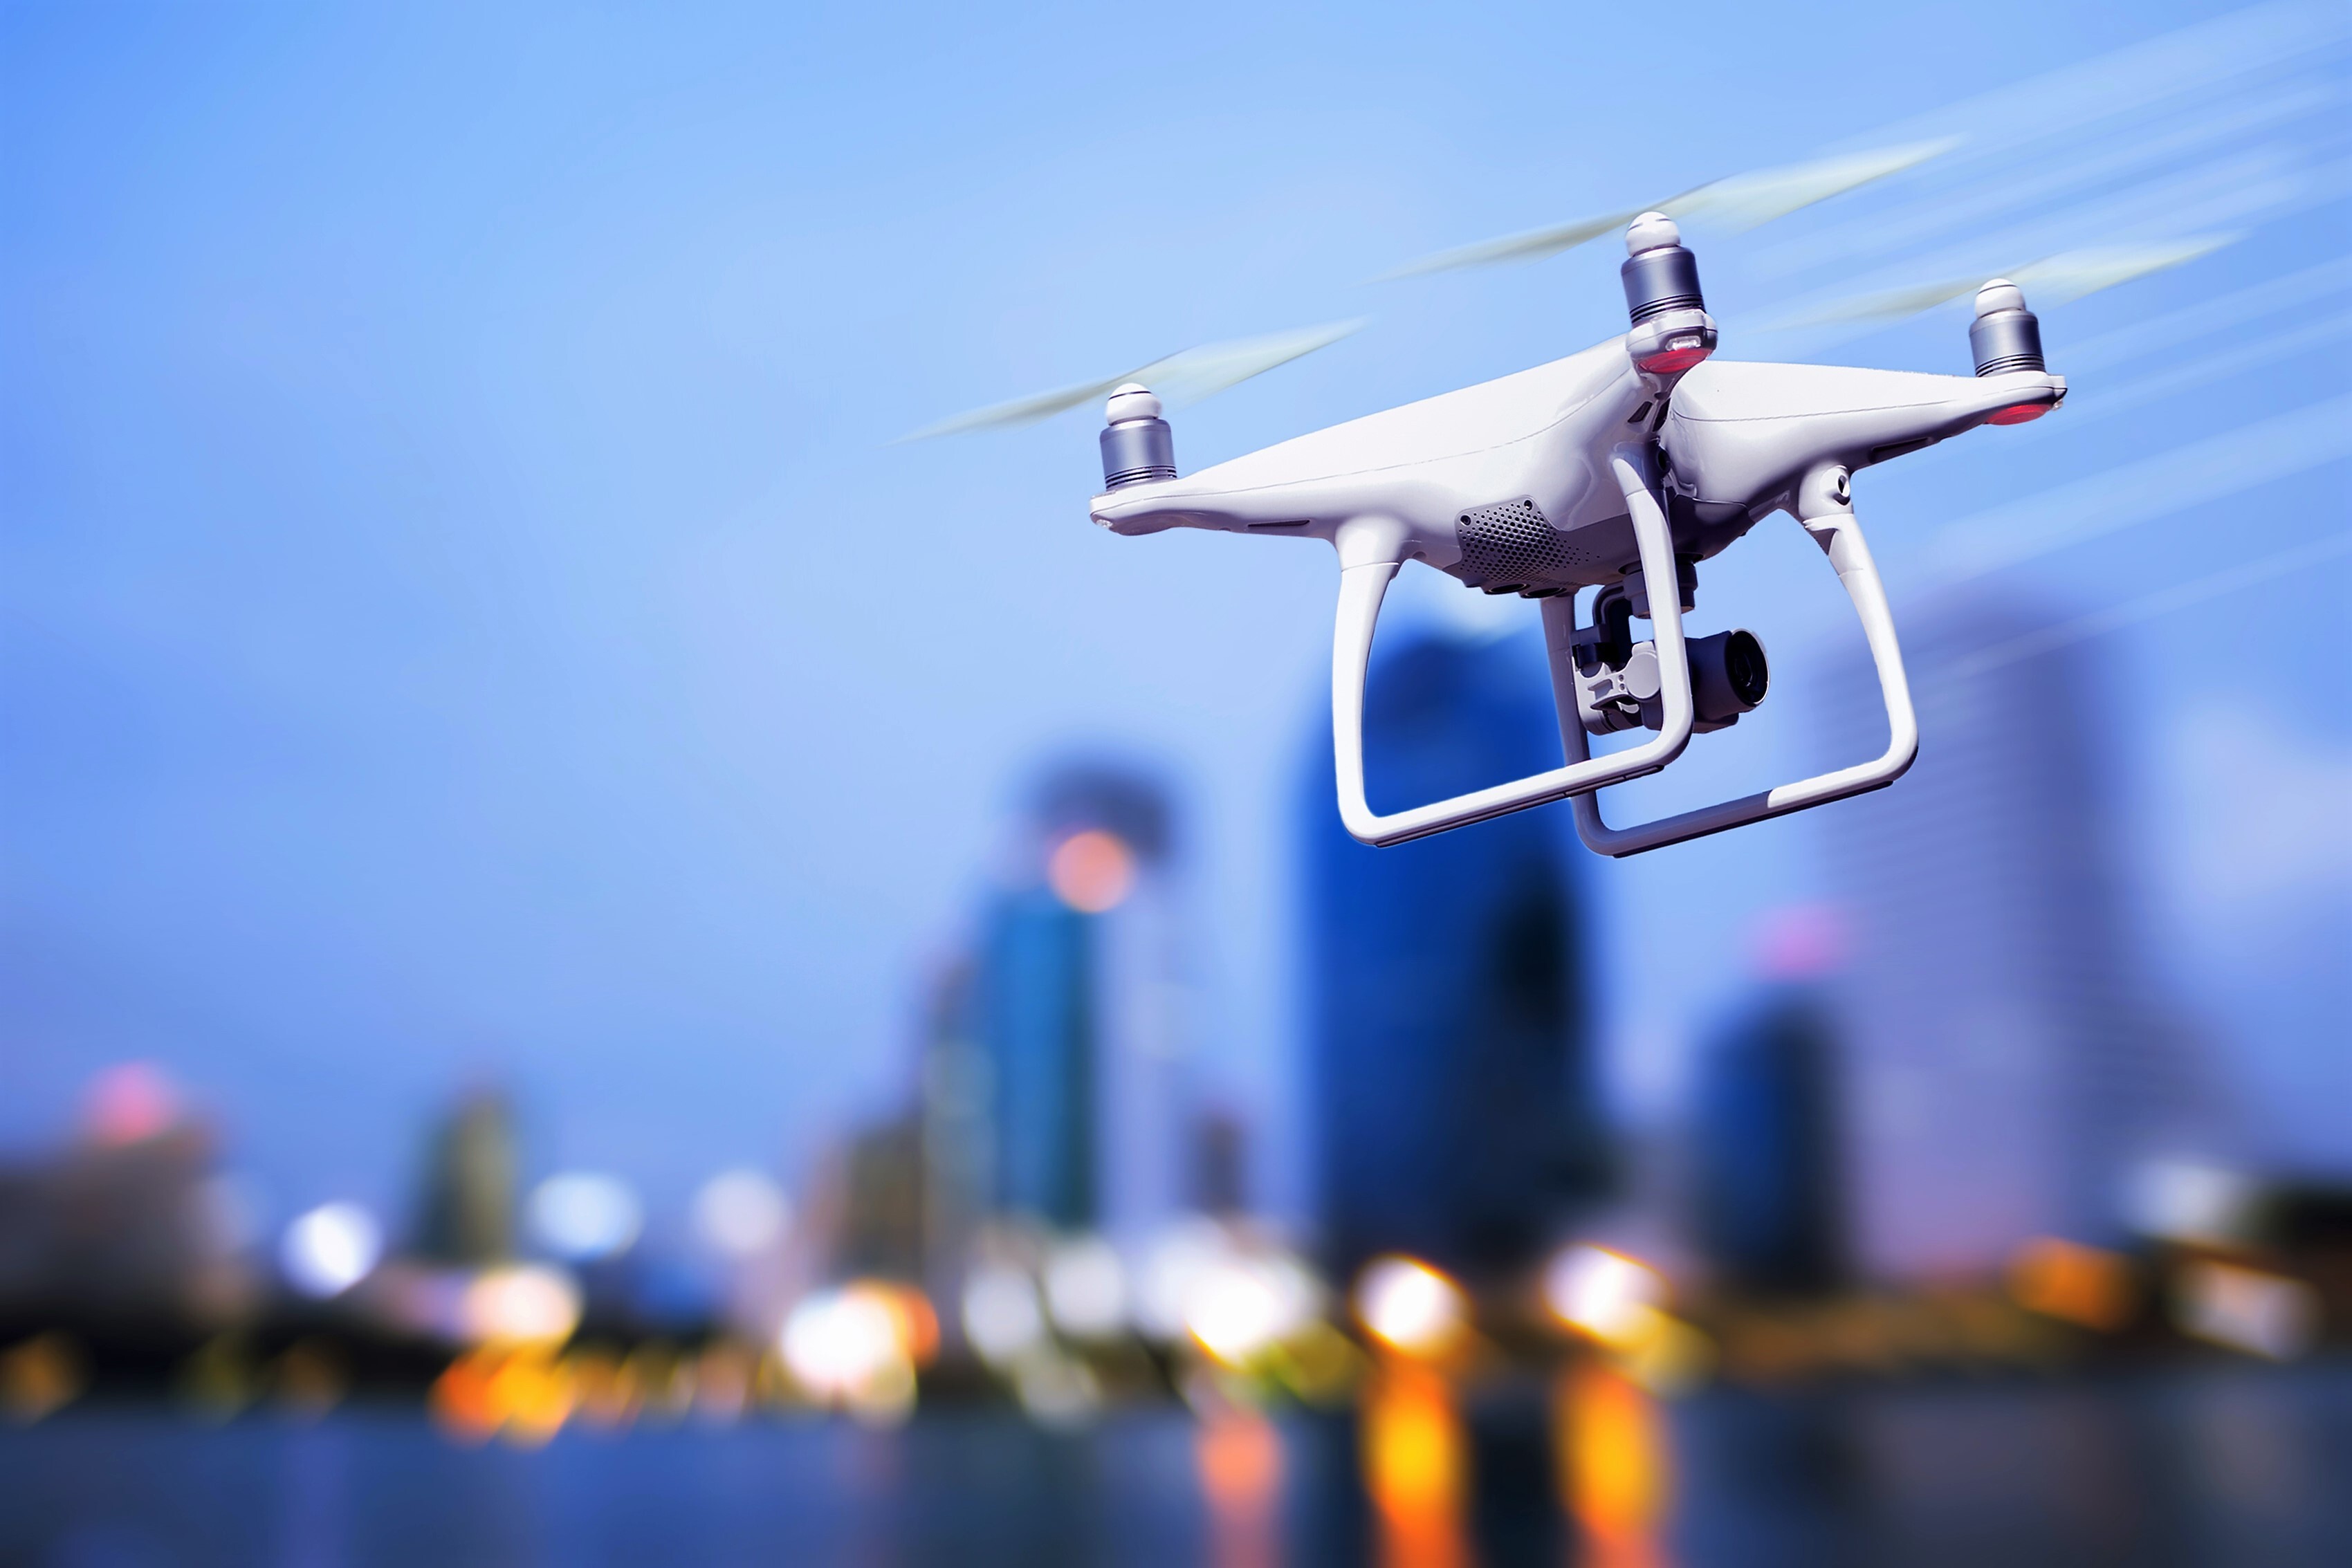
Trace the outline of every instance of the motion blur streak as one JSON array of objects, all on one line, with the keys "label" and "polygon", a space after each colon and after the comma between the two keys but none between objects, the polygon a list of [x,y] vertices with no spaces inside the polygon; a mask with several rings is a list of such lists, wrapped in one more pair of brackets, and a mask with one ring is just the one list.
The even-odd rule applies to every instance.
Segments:
[{"label": "motion blur streak", "polygon": [[1930,556],[1941,583],[1960,582],[2179,511],[2225,498],[2258,482],[2274,481],[2352,455],[2352,394],[2278,415],[2135,464],[2115,467],[1950,524],[1937,538]]},{"label": "motion blur streak", "polygon": [[2262,99],[2158,137],[2135,140],[2103,157],[2069,161],[2039,175],[1985,182],[1971,196],[1947,192],[1905,208],[1844,223],[1799,240],[1778,244],[1758,256],[1759,270],[1782,274],[1830,263],[1847,263],[1959,227],[2036,199],[2051,196],[2246,131],[2273,126],[2337,101],[2337,93],[2315,88]]},{"label": "motion blur streak", "polygon": [[2352,534],[2342,534],[2277,553],[1989,647],[1952,666],[1949,678],[1961,679],[2167,614],[2294,572],[2352,550]]},{"label": "motion blur streak", "polygon": [[2126,362],[2230,328],[2281,312],[2352,287],[2352,257],[2341,257],[2154,317],[2134,320],[2127,326],[2067,347],[2063,355],[2070,375]]}]

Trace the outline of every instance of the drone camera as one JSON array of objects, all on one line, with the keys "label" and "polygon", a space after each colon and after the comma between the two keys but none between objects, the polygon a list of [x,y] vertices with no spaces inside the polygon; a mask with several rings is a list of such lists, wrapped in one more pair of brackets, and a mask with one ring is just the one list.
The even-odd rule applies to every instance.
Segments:
[{"label": "drone camera", "polygon": [[1116,389],[1106,404],[1108,423],[1099,439],[1106,491],[1114,491],[1137,484],[1171,480],[1177,477],[1171,427],[1161,416],[1161,401],[1142,384],[1131,382]]},{"label": "drone camera", "polygon": [[[1602,735],[1640,727],[1661,729],[1664,720],[1660,663],[1654,641],[1630,642],[1630,606],[1620,591],[1609,590],[1594,607],[1596,625],[1580,629],[1570,649],[1575,668],[1578,716],[1587,734]],[[1760,639],[1743,628],[1690,640],[1685,644],[1692,689],[1695,733],[1707,733],[1732,727],[1740,716],[1759,707],[1769,689],[1769,664]]]},{"label": "drone camera", "polygon": [[1677,374],[1708,358],[1717,343],[1716,328],[1706,313],[1694,254],[1681,245],[1678,227],[1664,214],[1644,213],[1627,230],[1629,258],[1620,268],[1633,330],[1627,345],[1637,369],[1658,377]]},{"label": "drone camera", "polygon": [[1762,704],[1769,686],[1769,665],[1761,641],[1746,629],[1736,629],[1689,641],[1687,647],[1696,716],[1695,729],[1702,732],[1727,727]]}]

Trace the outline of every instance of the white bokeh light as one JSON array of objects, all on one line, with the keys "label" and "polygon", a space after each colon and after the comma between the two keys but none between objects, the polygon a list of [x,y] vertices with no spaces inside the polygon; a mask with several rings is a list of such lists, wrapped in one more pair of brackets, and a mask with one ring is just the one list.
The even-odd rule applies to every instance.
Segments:
[{"label": "white bokeh light", "polygon": [[634,1243],[642,1228],[643,1207],[634,1191],[617,1177],[596,1173],[574,1172],[550,1176],[532,1191],[527,1207],[526,1218],[534,1239],[554,1255],[570,1260],[583,1261],[618,1255]]},{"label": "white bokeh light", "polygon": [[351,1289],[373,1270],[383,1253],[382,1228],[368,1211],[355,1203],[339,1202],[318,1207],[298,1217],[286,1229],[280,1246],[280,1264],[288,1282],[303,1294],[320,1299],[331,1298]]},{"label": "white bokeh light", "polygon": [[790,1203],[782,1188],[772,1178],[751,1168],[734,1168],[712,1176],[698,1191],[693,1202],[691,1218],[696,1235],[707,1245],[725,1256],[742,1260],[774,1247],[789,1228],[792,1218]]},{"label": "white bokeh light", "polygon": [[462,1336],[474,1343],[528,1344],[558,1343],[568,1337],[578,1324],[583,1306],[579,1287],[561,1270],[537,1265],[520,1265],[490,1270],[467,1283],[459,1303],[458,1315]]},{"label": "white bokeh light", "polygon": [[1413,1354],[1433,1354],[1447,1347],[1465,1327],[1466,1304],[1459,1289],[1443,1274],[1416,1260],[1393,1256],[1377,1260],[1366,1269],[1358,1284],[1355,1301],[1359,1317],[1372,1335],[1398,1349]]},{"label": "white bokeh light", "polygon": [[1638,1338],[1647,1332],[1665,1297],[1664,1282],[1655,1271],[1626,1257],[1596,1246],[1582,1243],[1563,1249],[1547,1268],[1543,1285],[1547,1304],[1563,1321],[1606,1342],[1616,1343]]},{"label": "white bokeh light", "polygon": [[988,1265],[975,1270],[968,1281],[962,1297],[962,1319],[967,1338],[983,1360],[1002,1366],[1045,1342],[1045,1327],[1036,1289],[1025,1272],[1007,1265]]},{"label": "white bokeh light", "polygon": [[1125,1272],[1116,1249],[1099,1238],[1086,1238],[1056,1247],[1049,1256],[1044,1273],[1045,1301],[1055,1326],[1077,1338],[1102,1338],[1117,1333],[1126,1323],[1127,1292]]},{"label": "white bokeh light", "polygon": [[1213,1263],[1197,1277],[1187,1294],[1185,1324],[1194,1339],[1221,1362],[1238,1366],[1298,1331],[1314,1316],[1318,1293],[1311,1275],[1294,1260],[1278,1256],[1234,1256]]}]

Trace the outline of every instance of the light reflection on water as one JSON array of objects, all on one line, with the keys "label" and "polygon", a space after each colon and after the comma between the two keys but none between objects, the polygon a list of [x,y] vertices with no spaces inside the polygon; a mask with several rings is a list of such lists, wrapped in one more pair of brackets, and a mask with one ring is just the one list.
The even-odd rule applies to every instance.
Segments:
[{"label": "light reflection on water", "polygon": [[[412,1412],[353,1410],[310,1426],[255,1417],[211,1427],[156,1410],[86,1406],[31,1428],[0,1431],[0,1562],[92,1568],[227,1563],[318,1568],[419,1563],[457,1565],[1016,1563],[1226,1563],[1240,1568],[1414,1559],[1365,1499],[1362,1435],[1349,1419],[1307,1417],[1207,1429],[1175,1410],[1120,1414],[1083,1433],[1052,1433],[993,1413],[929,1415],[890,1432],[817,1421],[608,1435],[568,1430],[544,1449],[454,1447]],[[1770,1396],[1720,1388],[1669,1407],[1673,1481],[1666,1531],[1638,1560],[1664,1563],[2296,1563],[2328,1561],[2352,1528],[2352,1363],[2313,1367],[2203,1366],[2103,1379],[1864,1386]],[[1579,1561],[1575,1531],[1558,1509],[1551,1392],[1532,1385],[1474,1400],[1462,1415],[1469,1453],[1460,1530],[1446,1537],[1444,1560],[1556,1564]],[[1583,1562],[1630,1560],[1600,1542]]]}]

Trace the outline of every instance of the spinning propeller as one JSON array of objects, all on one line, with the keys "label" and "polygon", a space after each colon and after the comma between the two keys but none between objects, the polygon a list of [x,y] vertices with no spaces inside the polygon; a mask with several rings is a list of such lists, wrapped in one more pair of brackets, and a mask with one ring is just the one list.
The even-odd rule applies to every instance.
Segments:
[{"label": "spinning propeller", "polygon": [[1541,258],[1570,249],[1625,226],[1645,211],[1656,211],[1673,218],[1706,215],[1738,231],[1749,228],[1928,161],[1958,145],[1960,138],[1949,137],[1758,171],[1717,180],[1665,199],[1438,252],[1381,276],[1381,281],[1408,278],[1459,268]]},{"label": "spinning propeller", "polygon": [[1844,297],[1800,308],[1761,324],[1759,330],[1780,330],[1841,324],[1878,324],[1913,316],[1976,291],[1988,273],[1999,272],[2050,301],[2070,302],[2103,289],[2192,261],[2233,243],[2240,235],[2227,234],[2144,245],[2094,247],[2068,251],[2006,267],[1994,267],[1926,283]]},{"label": "spinning propeller", "polygon": [[1101,397],[1125,382],[1140,382],[1153,386],[1165,399],[1177,403],[1195,402],[1343,339],[1365,324],[1359,319],[1251,338],[1223,340],[1185,350],[1137,368],[1103,378],[992,405],[959,414],[899,439],[908,442],[981,430],[1011,427],[1032,423]]}]

